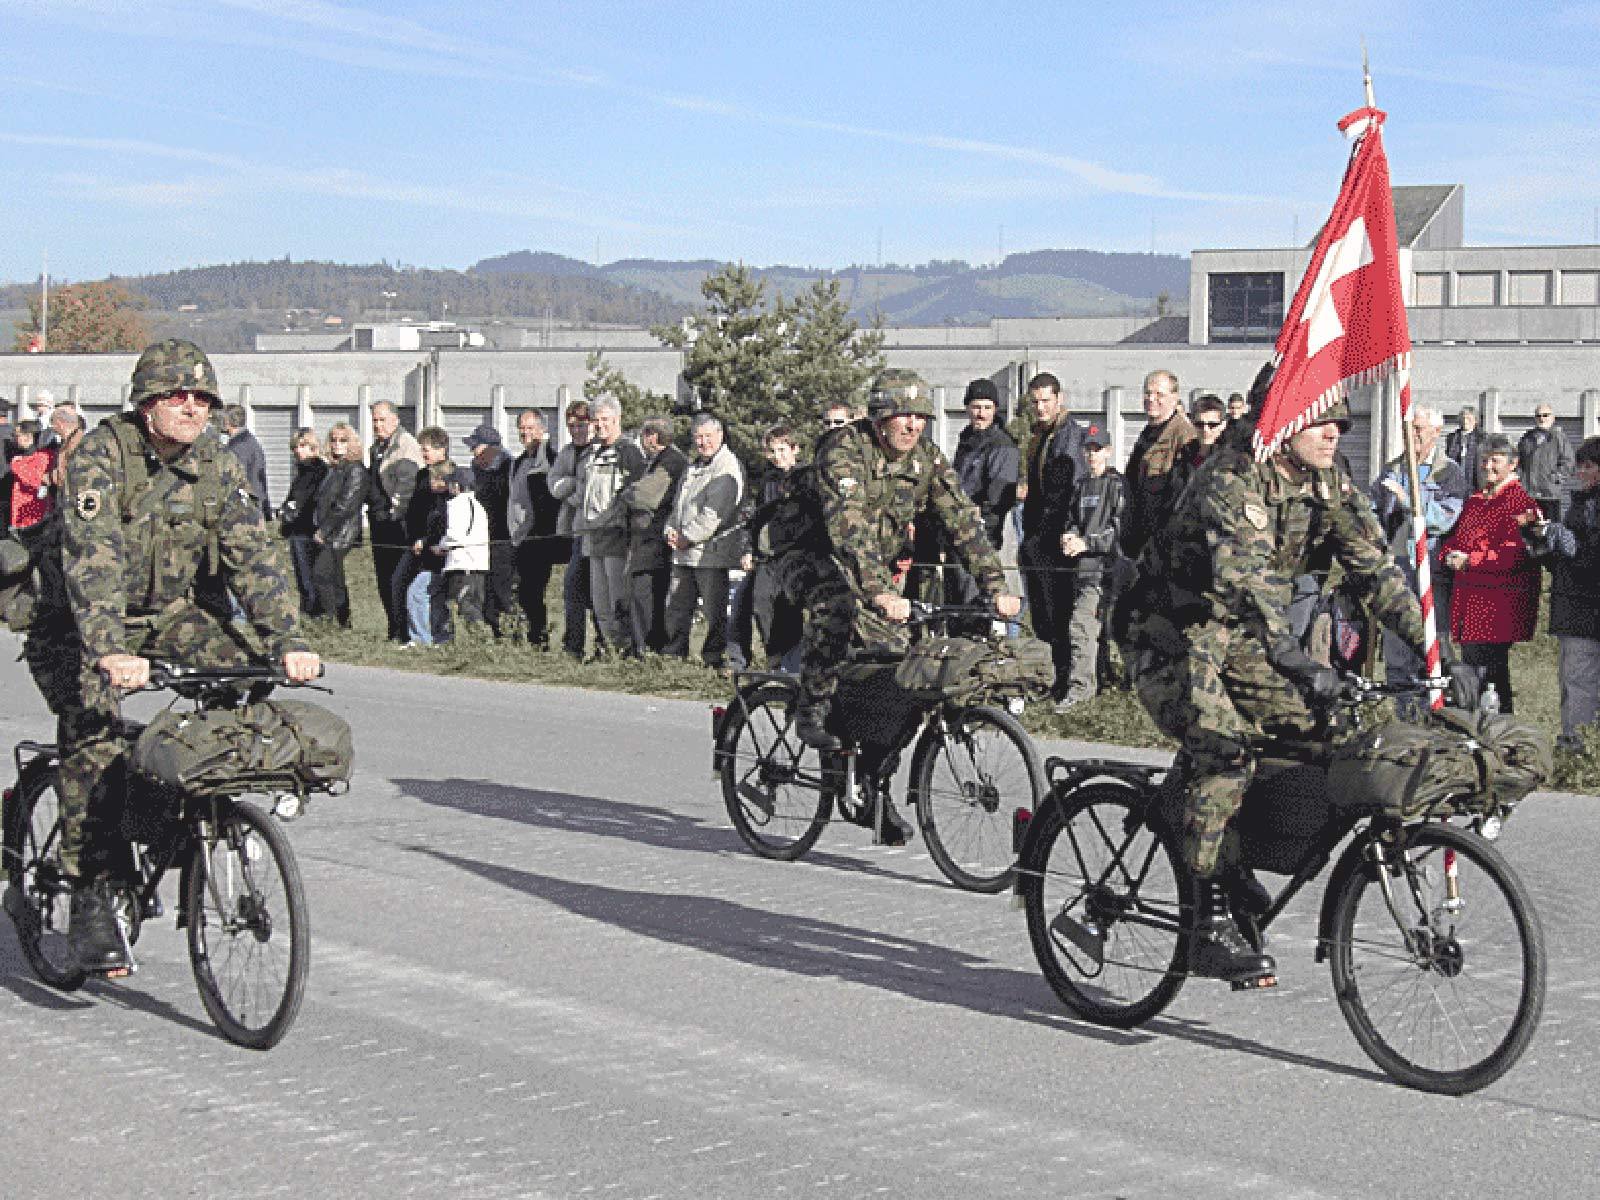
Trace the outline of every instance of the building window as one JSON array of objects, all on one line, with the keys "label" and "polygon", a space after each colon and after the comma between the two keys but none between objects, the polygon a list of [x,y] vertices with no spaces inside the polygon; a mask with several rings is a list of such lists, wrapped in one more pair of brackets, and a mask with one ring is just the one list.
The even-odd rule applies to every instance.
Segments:
[{"label": "building window", "polygon": [[1561,277],[1561,300],[1564,305],[1600,305],[1600,272],[1564,271]]},{"label": "building window", "polygon": [[1274,342],[1284,319],[1284,276],[1282,272],[1256,273],[1215,273],[1208,276],[1209,304],[1208,338],[1213,343]]},{"label": "building window", "polygon": [[1419,273],[1414,276],[1414,288],[1413,305],[1421,307],[1442,307],[1445,303],[1445,275],[1441,273]]},{"label": "building window", "polygon": [[1455,304],[1459,306],[1492,306],[1498,303],[1498,272],[1461,272],[1456,275]]},{"label": "building window", "polygon": [[1510,272],[1508,283],[1508,304],[1513,305],[1548,305],[1550,298],[1550,273],[1542,272]]}]

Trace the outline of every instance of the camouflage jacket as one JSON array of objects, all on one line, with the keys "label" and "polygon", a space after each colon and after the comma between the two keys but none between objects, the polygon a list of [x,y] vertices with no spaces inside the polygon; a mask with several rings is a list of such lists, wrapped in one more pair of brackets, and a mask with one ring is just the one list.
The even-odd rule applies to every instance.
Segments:
[{"label": "camouflage jacket", "polygon": [[296,636],[297,602],[278,539],[271,536],[238,462],[209,430],[172,463],[163,463],[150,448],[135,415],[126,413],[88,434],[69,460],[63,497],[64,531],[62,555],[69,601],[88,659],[135,651],[144,631],[154,630],[184,607],[197,602],[226,613],[225,588],[233,592],[273,656],[308,647]]},{"label": "camouflage jacket", "polygon": [[814,478],[832,553],[859,594],[866,597],[897,591],[892,578],[895,561],[909,544],[912,522],[930,517],[948,533],[948,543],[964,561],[986,595],[999,595],[1003,589],[1003,567],[986,537],[978,509],[962,489],[960,481],[942,451],[924,439],[898,462],[889,460],[878,443],[871,422],[861,421],[832,432],[818,444]]},{"label": "camouflage jacket", "polygon": [[1390,554],[1369,504],[1341,469],[1280,469],[1277,460],[1257,464],[1249,455],[1230,450],[1212,454],[1194,477],[1162,540],[1171,618],[1182,628],[1208,623],[1251,628],[1268,648],[1294,641],[1287,615],[1296,576],[1324,571],[1334,560],[1342,566],[1348,585],[1365,596],[1375,615],[1414,647],[1423,645],[1420,606]]}]

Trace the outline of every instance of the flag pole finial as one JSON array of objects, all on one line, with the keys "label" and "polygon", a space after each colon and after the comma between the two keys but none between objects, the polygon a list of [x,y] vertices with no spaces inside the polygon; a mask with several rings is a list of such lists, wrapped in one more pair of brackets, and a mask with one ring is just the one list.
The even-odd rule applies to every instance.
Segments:
[{"label": "flag pole finial", "polygon": [[1363,36],[1362,41],[1362,63],[1365,103],[1368,108],[1376,108],[1369,63],[1367,47]]}]

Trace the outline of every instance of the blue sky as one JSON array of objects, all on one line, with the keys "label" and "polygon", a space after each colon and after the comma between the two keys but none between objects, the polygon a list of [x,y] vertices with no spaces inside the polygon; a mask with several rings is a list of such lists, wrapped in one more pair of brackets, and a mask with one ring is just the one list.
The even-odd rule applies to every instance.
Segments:
[{"label": "blue sky", "polygon": [[35,278],[46,253],[53,276],[80,279],[242,259],[290,257],[454,267],[523,247],[605,262],[627,257],[706,258],[826,266],[950,257],[990,263],[1003,251],[1066,247],[1184,252],[1194,247],[1280,245],[1309,235],[1329,208],[1347,153],[1334,123],[1360,102],[1360,39],[1368,43],[1396,183],[1465,182],[1469,242],[1593,242],[1600,209],[1600,5],[1072,3],[557,3],[276,0],[0,0],[0,218],[0,281]]}]

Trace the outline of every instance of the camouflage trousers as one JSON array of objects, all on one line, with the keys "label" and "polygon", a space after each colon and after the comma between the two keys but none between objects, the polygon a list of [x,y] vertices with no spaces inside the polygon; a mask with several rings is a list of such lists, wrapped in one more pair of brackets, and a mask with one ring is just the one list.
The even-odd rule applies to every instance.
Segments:
[{"label": "camouflage trousers", "polygon": [[[132,731],[121,718],[119,697],[85,654],[70,617],[55,615],[37,620],[27,639],[24,653],[38,688],[57,720],[62,869],[73,878],[101,873],[120,857],[121,765]],[[243,665],[250,657],[243,642],[224,621],[198,607],[190,606],[155,630],[130,628],[129,653],[184,665],[216,667]]]},{"label": "camouflage trousers", "polygon": [[1254,775],[1257,749],[1278,740],[1305,740],[1316,733],[1317,719],[1294,684],[1272,667],[1259,640],[1244,632],[1213,624],[1189,630],[1182,646],[1141,644],[1132,659],[1135,688],[1143,705],[1162,732],[1182,743],[1175,769],[1184,773],[1188,783],[1183,838],[1184,857],[1196,874],[1209,878],[1238,862],[1238,841],[1230,826]]},{"label": "camouflage trousers", "polygon": [[841,671],[853,652],[884,657],[903,655],[910,646],[908,629],[885,620],[853,587],[843,568],[833,558],[797,551],[779,557],[774,564],[776,582],[783,595],[803,611],[802,664],[802,690],[811,700],[831,700],[837,690]]}]

